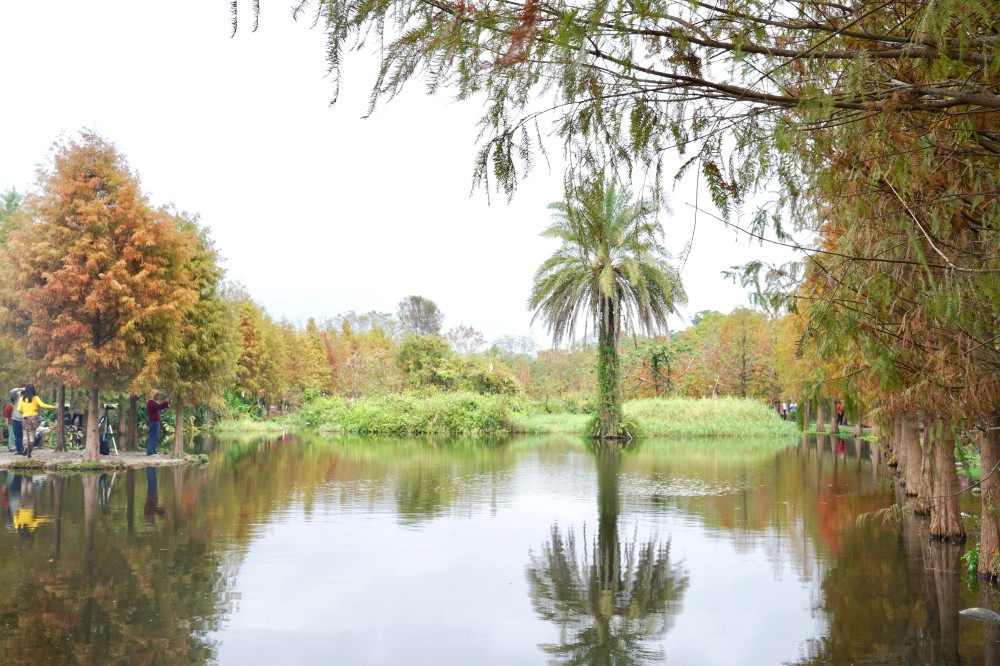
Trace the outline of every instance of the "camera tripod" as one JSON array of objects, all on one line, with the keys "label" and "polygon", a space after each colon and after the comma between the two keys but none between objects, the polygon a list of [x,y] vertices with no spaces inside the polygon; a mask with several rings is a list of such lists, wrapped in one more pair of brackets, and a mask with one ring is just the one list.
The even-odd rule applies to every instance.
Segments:
[{"label": "camera tripod", "polygon": [[102,442],[109,442],[116,456],[119,455],[116,442],[116,436],[108,413],[117,409],[117,405],[107,404],[103,404],[103,414],[98,425],[98,430]]}]

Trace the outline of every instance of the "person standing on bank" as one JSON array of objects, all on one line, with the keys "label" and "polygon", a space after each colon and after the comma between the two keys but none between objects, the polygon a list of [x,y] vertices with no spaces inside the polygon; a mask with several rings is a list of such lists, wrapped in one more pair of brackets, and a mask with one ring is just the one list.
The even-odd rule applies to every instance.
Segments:
[{"label": "person standing on bank", "polygon": [[9,394],[11,404],[12,404],[10,429],[13,442],[17,455],[24,455],[22,440],[23,432],[23,417],[17,408],[23,389],[22,387],[18,387],[11,390]]},{"label": "person standing on bank", "polygon": [[8,451],[13,452],[16,450],[12,428],[13,400],[11,400],[5,405],[4,412],[5,435],[8,439]]},{"label": "person standing on bank", "polygon": [[17,448],[15,444],[12,422],[14,410],[14,403],[15,399],[12,396],[9,401],[5,406],[4,411],[4,416],[8,440],[8,452],[14,452]]},{"label": "person standing on bank", "polygon": [[39,398],[33,384],[26,384],[23,389],[17,407],[23,418],[23,437],[24,455],[30,459],[34,445],[36,432],[39,426],[39,416],[41,408],[51,409],[56,407],[46,403]]},{"label": "person standing on bank", "polygon": [[169,407],[169,401],[158,402],[158,399],[165,397],[161,392],[157,391],[147,403],[146,408],[147,412],[148,434],[146,453],[148,455],[154,455],[157,451],[158,444],[161,427],[161,410],[165,409]]}]

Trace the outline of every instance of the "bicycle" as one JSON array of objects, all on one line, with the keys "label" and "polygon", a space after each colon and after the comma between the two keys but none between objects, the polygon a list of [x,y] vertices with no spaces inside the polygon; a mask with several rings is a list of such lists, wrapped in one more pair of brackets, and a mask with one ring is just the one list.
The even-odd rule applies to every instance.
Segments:
[{"label": "bicycle", "polygon": [[82,411],[67,409],[64,418],[67,449],[84,449],[84,438],[85,434],[83,429],[84,415]]},{"label": "bicycle", "polygon": [[67,424],[65,427],[66,443],[67,449],[84,449],[84,434],[80,426],[73,424]]},{"label": "bicycle", "polygon": [[119,452],[117,446],[115,433],[109,417],[109,412],[117,410],[117,405],[109,404],[103,404],[103,414],[98,425],[98,430],[102,445],[102,449],[101,453],[105,454],[106,445],[109,441],[114,451],[114,455],[118,456]]}]

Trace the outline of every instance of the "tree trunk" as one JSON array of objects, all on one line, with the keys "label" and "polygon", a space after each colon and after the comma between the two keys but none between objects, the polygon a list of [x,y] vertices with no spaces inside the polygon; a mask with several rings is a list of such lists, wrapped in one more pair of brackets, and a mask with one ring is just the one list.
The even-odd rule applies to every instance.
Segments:
[{"label": "tree trunk", "polygon": [[830,423],[830,433],[835,435],[839,435],[840,431],[839,424],[839,418],[837,412],[836,404],[835,403],[831,406]]},{"label": "tree trunk", "polygon": [[940,436],[936,442],[935,452],[934,491],[931,500],[930,538],[952,542],[962,542],[966,537],[959,506],[957,474],[955,464],[955,444],[952,423],[950,419],[943,421]]},{"label": "tree trunk", "polygon": [[901,473],[905,470],[906,464],[906,449],[903,443],[903,417],[902,413],[897,413],[893,415],[891,423],[891,448],[897,463],[897,471]]},{"label": "tree trunk", "polygon": [[858,438],[864,435],[863,422],[863,411],[859,406],[858,410],[856,423],[854,425],[854,436]]},{"label": "tree trunk", "polygon": [[924,438],[921,459],[921,471],[917,497],[912,504],[914,515],[926,516],[930,514],[933,489],[935,451],[932,422],[928,416],[924,421]]},{"label": "tree trunk", "polygon": [[126,418],[125,399],[123,395],[119,395],[117,403],[118,407],[117,437],[122,438],[126,429]]},{"label": "tree trunk", "polygon": [[823,400],[817,400],[817,413],[815,426],[816,432],[825,432],[826,425],[825,416],[825,408]]},{"label": "tree trunk", "polygon": [[978,573],[980,577],[995,580],[1000,579],[1000,478],[996,469],[1000,462],[1000,413],[994,413],[988,421],[988,429],[981,441],[981,509],[982,524]]},{"label": "tree trunk", "polygon": [[902,438],[900,446],[901,451],[905,451],[904,485],[908,496],[915,496],[919,493],[920,479],[922,468],[922,453],[920,443],[920,431],[918,417],[912,413],[903,414],[901,430]]},{"label": "tree trunk", "polygon": [[175,411],[175,428],[174,443],[171,457],[180,458],[184,456],[184,451],[183,447],[184,441],[184,404],[182,396],[179,394],[175,397],[173,406]]},{"label": "tree trunk", "polygon": [[602,439],[609,438],[617,438],[622,436],[622,406],[617,353],[617,325],[618,319],[615,307],[610,298],[602,298],[599,327],[597,380],[598,386],[598,427],[596,436]]},{"label": "tree trunk", "polygon": [[96,377],[91,380],[88,392],[88,413],[86,425],[86,434],[84,455],[83,460],[87,462],[96,462],[99,458],[100,445],[99,436],[99,430],[98,426],[100,418],[99,391]]},{"label": "tree trunk", "polygon": [[131,451],[138,451],[138,427],[137,423],[138,407],[138,396],[129,395],[129,411],[127,429],[126,446],[126,450]]},{"label": "tree trunk", "polygon": [[55,449],[58,453],[66,450],[65,412],[65,384],[60,381],[57,397],[57,426],[56,447]]}]

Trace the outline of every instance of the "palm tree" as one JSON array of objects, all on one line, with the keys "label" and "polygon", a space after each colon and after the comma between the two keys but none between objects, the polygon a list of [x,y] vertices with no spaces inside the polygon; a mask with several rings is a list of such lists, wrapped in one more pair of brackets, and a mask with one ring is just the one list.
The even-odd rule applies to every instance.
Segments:
[{"label": "palm tree", "polygon": [[686,299],[677,271],[668,263],[670,256],[660,242],[662,230],[655,218],[656,208],[652,201],[644,199],[633,204],[630,191],[598,177],[568,192],[567,201],[550,204],[552,223],[541,235],[561,240],[562,245],[536,272],[529,308],[535,311],[532,321],[542,316],[557,346],[564,337],[574,338],[578,323],[592,324],[598,333],[598,413],[593,435],[602,438],[628,437],[622,417],[618,343],[622,332],[638,329],[650,334],[666,327],[668,315]]}]

